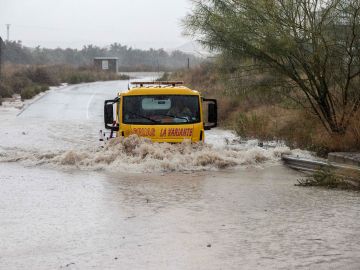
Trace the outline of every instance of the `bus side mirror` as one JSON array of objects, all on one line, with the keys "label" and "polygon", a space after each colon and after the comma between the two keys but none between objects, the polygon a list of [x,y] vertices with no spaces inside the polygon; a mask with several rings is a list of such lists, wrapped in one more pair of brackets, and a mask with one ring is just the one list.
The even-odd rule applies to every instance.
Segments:
[{"label": "bus side mirror", "polygon": [[106,100],[104,106],[104,117],[105,127],[106,129],[110,129],[113,131],[117,131],[119,130],[119,126],[115,126],[114,123],[114,104],[119,102],[119,100],[121,99],[117,98],[113,100]]},{"label": "bus side mirror", "polygon": [[114,119],[113,112],[113,104],[105,104],[104,109],[104,121],[106,125],[109,125],[113,124]]},{"label": "bus side mirror", "polygon": [[217,123],[217,107],[215,103],[209,103],[208,106],[208,122],[211,123]]},{"label": "bus side mirror", "polygon": [[208,107],[208,120],[206,124],[204,122],[204,128],[205,130],[209,130],[216,127],[217,125],[217,100],[215,99],[207,99],[203,98],[203,102],[209,102]]}]

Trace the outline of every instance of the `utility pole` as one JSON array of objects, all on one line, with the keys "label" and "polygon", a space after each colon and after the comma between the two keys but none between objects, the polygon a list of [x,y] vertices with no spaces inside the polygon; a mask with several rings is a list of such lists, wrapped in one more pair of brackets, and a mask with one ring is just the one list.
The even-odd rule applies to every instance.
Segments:
[{"label": "utility pole", "polygon": [[0,83],[2,79],[2,61],[3,45],[3,41],[1,37],[0,38]]},{"label": "utility pole", "polygon": [[6,24],[7,30],[7,41],[9,41],[10,35],[10,24]]}]

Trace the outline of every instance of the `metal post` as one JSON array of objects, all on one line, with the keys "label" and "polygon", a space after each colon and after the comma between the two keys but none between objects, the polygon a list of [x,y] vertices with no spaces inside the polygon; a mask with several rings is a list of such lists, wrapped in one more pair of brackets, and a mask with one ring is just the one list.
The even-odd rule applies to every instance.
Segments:
[{"label": "metal post", "polygon": [[3,45],[3,41],[1,37],[0,38],[0,82],[2,79],[2,61]]},{"label": "metal post", "polygon": [[6,24],[7,30],[7,41],[9,41],[10,35],[10,24]]},{"label": "metal post", "polygon": [[188,58],[187,61],[187,66],[189,70],[190,68],[190,58]]}]

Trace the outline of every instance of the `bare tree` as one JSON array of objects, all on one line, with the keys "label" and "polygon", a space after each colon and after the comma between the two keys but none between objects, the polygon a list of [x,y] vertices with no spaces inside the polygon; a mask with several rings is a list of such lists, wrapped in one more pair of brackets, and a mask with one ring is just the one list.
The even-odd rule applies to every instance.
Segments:
[{"label": "bare tree", "polygon": [[[187,30],[187,34],[195,36],[205,45],[214,50],[221,51],[234,57],[250,57],[288,78],[287,82],[297,87],[292,87],[294,94],[300,90],[312,112],[316,114],[329,133],[344,134],[351,119],[360,107],[360,0],[208,0],[195,0],[193,12],[187,16],[184,22]],[[302,99],[295,95],[297,102],[302,103]]]}]

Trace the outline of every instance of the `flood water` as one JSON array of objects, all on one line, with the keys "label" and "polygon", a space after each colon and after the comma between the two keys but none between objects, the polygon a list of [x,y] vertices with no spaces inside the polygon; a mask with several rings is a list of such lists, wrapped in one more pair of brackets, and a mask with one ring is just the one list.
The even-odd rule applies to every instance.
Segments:
[{"label": "flood water", "polygon": [[275,144],[267,148],[259,148],[256,141],[242,142],[230,131],[214,130],[206,134],[207,144],[198,146],[188,144],[174,145],[157,145],[135,138],[102,148],[98,141],[98,130],[103,128],[102,109],[104,99],[114,98],[117,91],[127,88],[127,80],[77,85],[53,89],[21,110],[6,104],[0,108],[0,269],[360,269],[360,193],[312,188],[300,188],[293,185],[304,175],[282,166],[279,154],[290,151],[286,146]]}]

